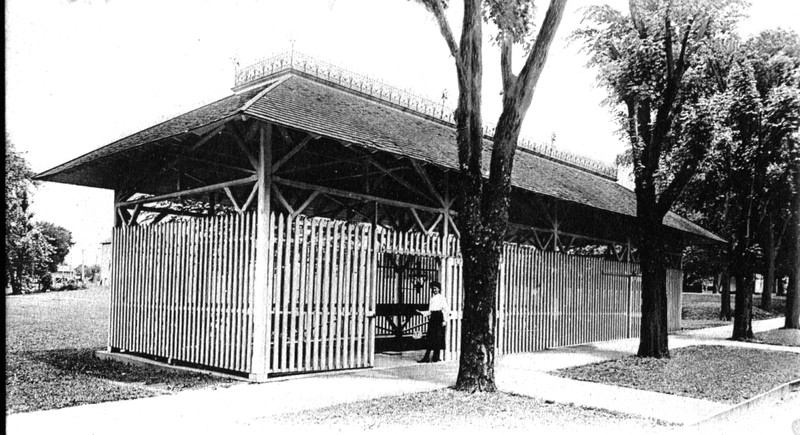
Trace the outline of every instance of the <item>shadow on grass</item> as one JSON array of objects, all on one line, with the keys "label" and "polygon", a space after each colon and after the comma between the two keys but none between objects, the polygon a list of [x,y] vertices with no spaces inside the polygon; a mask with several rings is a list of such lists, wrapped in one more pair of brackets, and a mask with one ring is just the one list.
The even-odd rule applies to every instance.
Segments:
[{"label": "shadow on grass", "polygon": [[93,355],[96,349],[86,348],[79,349],[61,349],[44,351],[20,352],[21,357],[43,363],[65,374],[84,375],[116,382],[150,385],[155,384],[161,384],[168,389],[180,389],[200,387],[208,385],[218,385],[231,384],[232,380],[194,373],[179,373],[160,371],[154,368],[142,367],[124,364],[116,361],[101,360]]},{"label": "shadow on grass", "polygon": [[207,387],[224,387],[236,381],[201,374],[164,372],[152,368],[133,366],[114,361],[101,360],[95,357],[93,348],[37,351],[10,352],[6,356],[6,414],[61,408],[78,405],[148,397]]}]

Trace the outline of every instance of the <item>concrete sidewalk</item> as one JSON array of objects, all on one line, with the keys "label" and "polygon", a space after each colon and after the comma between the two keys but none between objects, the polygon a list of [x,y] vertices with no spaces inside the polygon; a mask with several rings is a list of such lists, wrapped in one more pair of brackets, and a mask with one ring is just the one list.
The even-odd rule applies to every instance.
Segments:
[{"label": "concrete sidewalk", "polygon": [[[315,375],[299,378],[288,377],[262,384],[241,384],[215,390],[188,391],[157,397],[79,406],[55,410],[7,415],[7,433],[11,435],[49,433],[70,434],[213,433],[248,433],[263,429],[270,416],[377,398],[435,390],[453,385],[457,375],[457,362],[430,364],[416,364],[414,360],[419,357],[414,352],[394,355],[377,355],[376,368]],[[587,364],[634,354],[638,345],[638,338],[588,344],[523,354],[507,355],[499,360],[496,371],[498,388],[502,391],[582,406],[606,409],[682,424],[691,423],[728,408],[726,404],[557,377],[546,373],[556,369]],[[698,344],[715,344],[763,347],[763,345],[727,341],[724,331],[687,331],[670,337],[670,347],[675,348]],[[772,321],[753,322],[754,329],[772,327]],[[789,348],[799,353],[800,348]]]}]

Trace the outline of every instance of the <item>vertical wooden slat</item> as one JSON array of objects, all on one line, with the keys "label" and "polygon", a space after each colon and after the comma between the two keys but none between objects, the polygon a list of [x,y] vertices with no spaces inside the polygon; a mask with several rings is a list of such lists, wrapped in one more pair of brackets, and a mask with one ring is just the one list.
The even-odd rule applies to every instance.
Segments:
[{"label": "vertical wooden slat", "polygon": [[332,278],[331,277],[331,260],[333,221],[327,221],[324,225],[324,236],[323,241],[325,249],[324,252],[324,263],[322,285],[320,297],[320,308],[319,315],[321,319],[321,326],[319,346],[320,357],[319,362],[320,369],[328,369],[331,367],[327,364],[328,358],[327,353],[328,349],[330,318],[330,291]]},{"label": "vertical wooden slat", "polygon": [[360,253],[358,303],[356,311],[358,320],[357,329],[357,367],[365,367],[367,358],[364,354],[367,348],[365,340],[366,302],[368,278],[367,266],[368,260],[367,258],[369,246],[367,228],[362,226],[360,236],[361,246]]},{"label": "vertical wooden slat", "polygon": [[343,321],[343,308],[342,304],[346,281],[345,278],[346,273],[345,264],[347,252],[347,243],[346,238],[347,224],[341,223],[336,231],[338,240],[337,253],[337,272],[335,288],[335,297],[332,297],[334,308],[333,312],[334,324],[334,341],[333,368],[338,369],[343,366],[342,359],[342,353],[343,331],[342,327]]},{"label": "vertical wooden slat", "polygon": [[321,322],[322,320],[320,315],[323,271],[324,243],[324,227],[322,222],[320,221],[317,228],[317,237],[316,242],[318,246],[314,278],[314,294],[313,299],[314,303],[313,312],[313,344],[312,369],[317,370],[320,368],[321,349]]},{"label": "vertical wooden slat", "polygon": [[280,371],[288,371],[288,347],[290,347],[290,343],[288,335],[289,309],[289,302],[291,295],[291,252],[293,219],[287,215],[285,222],[284,246],[280,247],[284,252],[283,261],[281,262],[282,276],[282,285],[280,288],[281,314],[280,318],[281,323],[280,334],[281,349],[280,350],[281,357]]},{"label": "vertical wooden slat", "polygon": [[341,241],[340,234],[341,223],[334,222],[330,228],[331,245],[330,260],[331,265],[330,288],[328,302],[328,327],[327,342],[326,361],[325,366],[330,369],[335,368],[335,364],[334,355],[337,337],[336,328],[337,323],[336,314],[336,300],[338,293],[338,286],[340,274],[339,253]]}]

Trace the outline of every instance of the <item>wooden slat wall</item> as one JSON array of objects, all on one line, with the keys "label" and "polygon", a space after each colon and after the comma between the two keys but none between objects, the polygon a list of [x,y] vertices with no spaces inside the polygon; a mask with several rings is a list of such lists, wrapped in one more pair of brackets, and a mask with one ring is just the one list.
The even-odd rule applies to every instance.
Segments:
[{"label": "wooden slat wall", "polygon": [[[270,373],[292,373],[372,366],[376,331],[375,304],[393,302],[397,284],[395,274],[386,265],[386,255],[416,255],[427,277],[438,266],[445,295],[451,305],[444,360],[459,358],[463,300],[460,250],[458,238],[381,230],[374,238],[370,226],[322,219],[273,215],[270,223],[273,251],[273,298],[271,302]],[[255,264],[255,214],[248,213],[141,227],[126,227],[114,229],[109,342],[112,348],[240,372],[251,372],[253,317],[252,313]],[[497,291],[496,348],[499,355],[638,335],[640,330],[641,282],[638,265],[541,251],[529,246],[509,244],[505,245]],[[681,271],[668,270],[669,330],[680,329]],[[426,303],[430,295],[427,287],[418,294],[406,287],[406,303]],[[425,325],[422,316],[411,326]]]},{"label": "wooden slat wall", "polygon": [[667,269],[667,284],[668,312],[668,330],[672,331],[681,330],[682,305],[682,283],[683,275],[681,270]]},{"label": "wooden slat wall", "polygon": [[[506,244],[501,265],[497,301],[497,337],[496,350],[498,354],[525,352],[589,342],[639,336],[641,324],[641,281],[638,264],[610,261],[589,257],[570,256],[552,252],[542,252],[530,246]],[[680,293],[681,271],[668,270],[669,330],[680,329]]]},{"label": "wooden slat wall", "polygon": [[374,312],[373,269],[376,258],[371,248],[372,233],[369,226],[322,219],[275,215],[273,230],[274,265],[273,276],[274,287],[271,311],[272,328],[270,373],[292,373],[366,367],[372,365],[374,318],[366,314]]},{"label": "wooden slat wall", "polygon": [[109,346],[127,351],[239,372],[249,372],[251,367],[252,309],[255,237],[255,217],[252,212],[241,215],[222,216],[149,226],[116,228],[113,232],[113,267],[109,335]]}]

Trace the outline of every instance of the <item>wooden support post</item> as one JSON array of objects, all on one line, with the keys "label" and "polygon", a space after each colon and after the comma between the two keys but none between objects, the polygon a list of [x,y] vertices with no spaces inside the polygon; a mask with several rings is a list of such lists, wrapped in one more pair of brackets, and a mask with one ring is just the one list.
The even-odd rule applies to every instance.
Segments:
[{"label": "wooden support post", "polygon": [[209,216],[214,216],[215,214],[216,202],[216,193],[214,192],[209,192],[208,195],[208,212]]},{"label": "wooden support post", "polygon": [[121,217],[117,210],[118,206],[116,204],[120,199],[120,191],[115,190],[114,193],[113,216],[114,214],[113,228],[118,228],[122,226],[123,222]]},{"label": "wooden support post", "polygon": [[268,124],[262,127],[260,135],[259,148],[259,163],[257,184],[258,188],[256,246],[256,271],[253,300],[253,354],[251,379],[258,381],[266,381],[270,359],[271,324],[270,320],[271,312],[269,305],[272,299],[271,264],[272,248],[271,244],[270,217],[271,213],[270,206],[272,161],[272,126]]},{"label": "wooden support post", "polygon": [[[627,277],[627,305],[626,324],[627,338],[631,338],[632,334],[631,332],[632,320],[632,286],[633,274],[630,270]],[[632,268],[632,264],[627,264],[626,267],[628,268]]]}]

